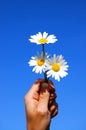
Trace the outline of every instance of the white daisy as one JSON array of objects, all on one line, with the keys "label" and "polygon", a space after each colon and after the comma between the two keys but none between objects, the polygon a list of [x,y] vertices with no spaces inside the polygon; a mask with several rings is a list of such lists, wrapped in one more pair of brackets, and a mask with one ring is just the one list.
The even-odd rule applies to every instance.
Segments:
[{"label": "white daisy", "polygon": [[46,60],[47,60],[49,56],[46,52],[44,56],[43,53],[39,54],[39,53],[36,54],[38,55],[34,57],[30,57],[33,58],[27,63],[31,66],[35,66],[34,67],[32,71],[36,71],[34,72],[39,73],[41,74],[43,70],[44,73],[45,72],[45,68]]},{"label": "white daisy", "polygon": [[62,78],[66,76],[67,75],[69,74],[66,72],[68,70],[68,66],[66,61],[64,59],[62,55],[57,56],[54,54],[52,58],[47,60],[46,63],[47,63],[46,66],[47,70],[46,68],[47,72],[47,77],[49,78],[51,76],[54,78],[56,78],[54,79],[60,81],[60,76]]},{"label": "white daisy", "polygon": [[37,33],[39,34],[33,35],[31,36],[31,40],[30,38],[29,41],[34,43],[41,44],[55,43],[58,39],[56,39],[56,35],[55,37],[52,33],[52,35],[48,35],[48,33],[44,32],[43,34],[40,32]]}]

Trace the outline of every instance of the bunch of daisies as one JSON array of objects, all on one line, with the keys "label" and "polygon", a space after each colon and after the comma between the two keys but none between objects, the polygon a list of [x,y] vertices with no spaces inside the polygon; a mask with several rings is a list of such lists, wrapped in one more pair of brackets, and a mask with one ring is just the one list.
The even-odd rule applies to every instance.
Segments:
[{"label": "bunch of daisies", "polygon": [[59,40],[55,37],[57,36],[52,35],[48,35],[48,33],[44,32],[43,35],[40,31],[38,34],[34,35],[31,36],[29,40],[30,42],[35,43],[38,45],[41,44],[42,46],[42,51],[41,55],[40,53],[37,53],[37,55],[33,57],[31,57],[31,60],[27,63],[31,66],[33,66],[33,70],[31,70],[35,72],[36,73],[40,73],[40,75],[43,71],[44,75],[44,78],[47,79],[51,76],[53,77],[51,78],[56,78],[54,79],[60,81],[60,78],[62,78],[66,76],[67,74],[68,76],[67,69],[68,71],[68,67],[67,63],[62,55],[58,55],[58,57],[56,54],[52,55],[54,56],[50,58],[49,54],[45,52],[45,48],[44,50],[45,44],[52,44],[56,42],[57,41]]}]

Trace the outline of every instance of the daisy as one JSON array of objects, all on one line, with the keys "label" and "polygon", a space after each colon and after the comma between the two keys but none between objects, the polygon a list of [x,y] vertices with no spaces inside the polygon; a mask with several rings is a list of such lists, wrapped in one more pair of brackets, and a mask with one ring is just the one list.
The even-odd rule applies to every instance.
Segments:
[{"label": "daisy", "polygon": [[37,55],[35,57],[31,57],[32,59],[27,63],[31,66],[35,66],[34,67],[32,71],[36,71],[34,72],[39,73],[41,74],[43,70],[44,73],[45,72],[45,68],[46,60],[47,60],[49,56],[46,52],[44,56],[43,53],[39,54],[38,52]]},{"label": "daisy", "polygon": [[47,72],[47,77],[48,79],[51,75],[53,78],[56,78],[54,79],[60,81],[60,76],[62,78],[66,76],[67,75],[69,74],[66,72],[68,70],[68,66],[66,61],[64,59],[62,55],[57,56],[54,54],[52,58],[47,60],[46,64]]},{"label": "daisy", "polygon": [[55,43],[57,41],[56,36],[55,37],[52,33],[52,35],[48,35],[48,33],[44,32],[43,34],[40,32],[37,33],[39,34],[33,35],[31,36],[31,40],[30,38],[29,41],[34,43],[41,44]]}]

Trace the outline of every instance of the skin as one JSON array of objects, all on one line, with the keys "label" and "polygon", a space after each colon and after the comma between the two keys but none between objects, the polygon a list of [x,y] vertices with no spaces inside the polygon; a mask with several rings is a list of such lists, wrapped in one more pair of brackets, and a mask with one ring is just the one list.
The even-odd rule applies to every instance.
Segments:
[{"label": "skin", "polygon": [[51,118],[52,118],[57,115],[58,111],[58,106],[56,102],[55,101],[56,96],[55,91],[55,89],[52,82],[50,81],[47,82],[47,85],[43,79],[40,79],[38,80],[33,84],[31,88],[27,93],[25,96],[25,100],[26,116],[27,126],[27,130],[49,130],[50,122],[51,122]]}]

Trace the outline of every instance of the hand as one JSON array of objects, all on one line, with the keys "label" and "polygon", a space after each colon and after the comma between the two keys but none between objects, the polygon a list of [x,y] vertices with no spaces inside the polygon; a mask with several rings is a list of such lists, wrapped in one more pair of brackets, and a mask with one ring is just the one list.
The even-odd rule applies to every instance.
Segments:
[{"label": "hand", "polygon": [[[41,79],[39,80],[38,80],[34,83],[29,91],[25,96],[25,103],[26,111],[27,125],[27,129],[30,130],[48,130],[50,124],[51,118],[57,115],[58,111],[58,106],[55,101],[56,95],[54,91],[55,91],[55,89],[51,81],[48,81],[48,83],[49,87],[46,87],[46,84],[44,88],[40,86],[42,86],[42,85],[45,81]],[[51,89],[48,89],[49,88]]]}]

